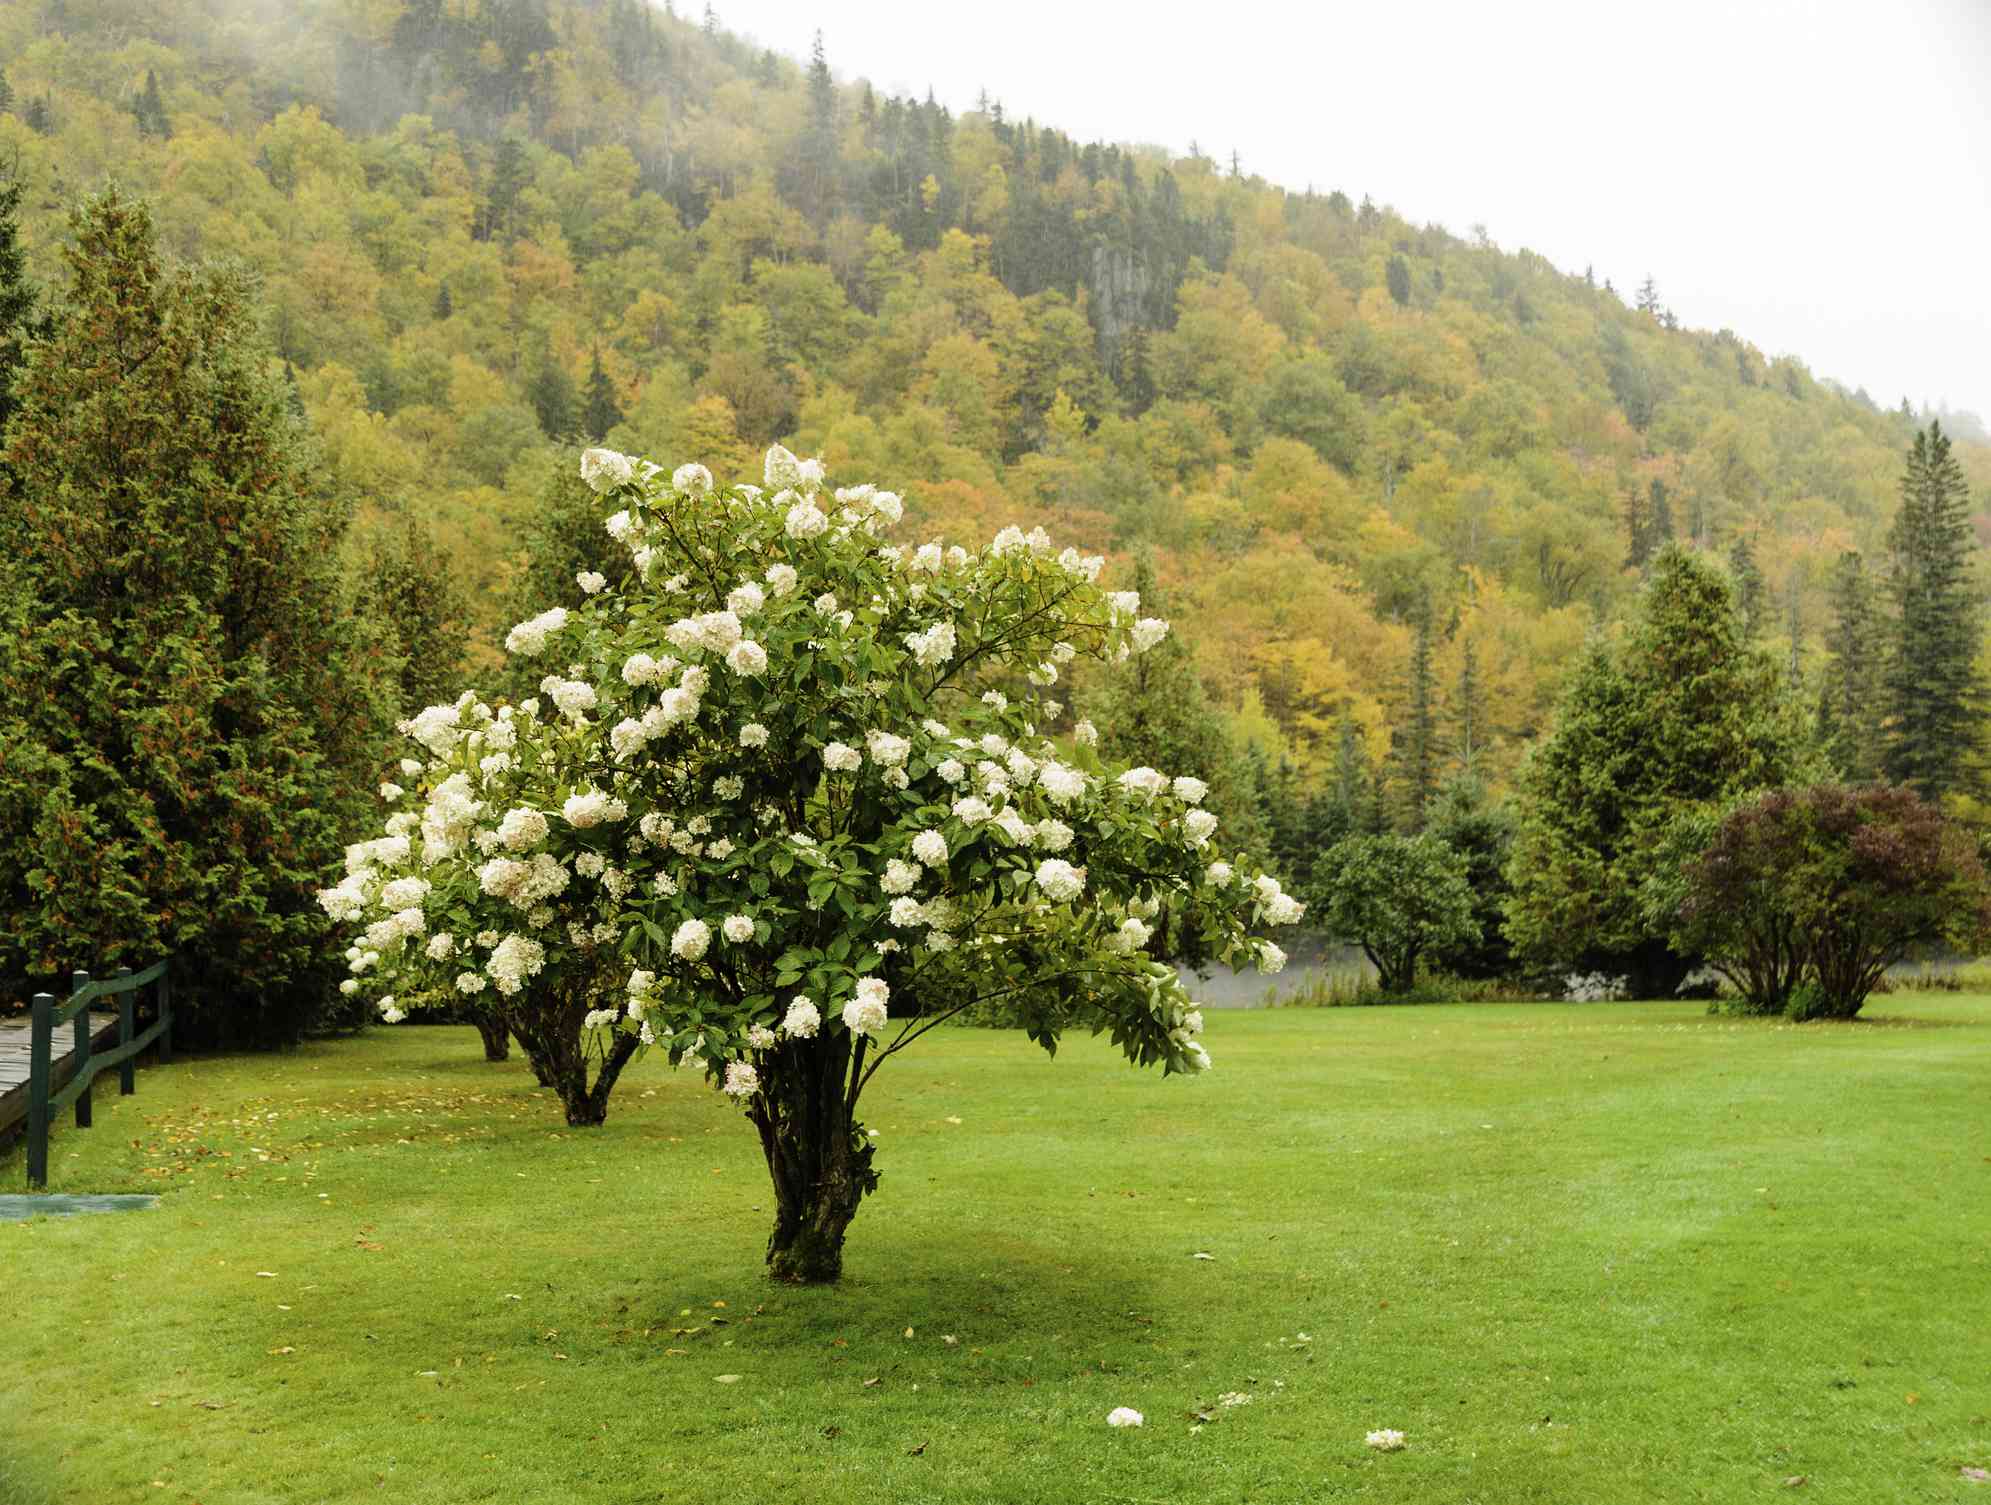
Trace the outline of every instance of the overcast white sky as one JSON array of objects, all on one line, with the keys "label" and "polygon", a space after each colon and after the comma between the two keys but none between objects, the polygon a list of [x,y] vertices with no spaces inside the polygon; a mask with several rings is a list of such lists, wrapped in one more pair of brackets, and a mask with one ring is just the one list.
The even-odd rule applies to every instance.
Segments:
[{"label": "overcast white sky", "polygon": [[1991,414],[1991,0],[1679,0],[1637,5],[1594,0],[1443,0],[1100,4],[1074,0],[714,0],[725,26],[798,58],[819,26],[835,73],[892,91],[934,92],[958,113],[985,87],[1013,117],[1033,116],[1078,136],[1239,154],[1246,169],[1282,186],[1363,193],[1462,234],[1481,222],[1503,248],[1530,247],[1570,272],[1591,264],[1626,292],[1651,272],[1666,303],[1691,327],[1732,328],[1773,356],[1785,352],[1891,406],[1903,397]]}]

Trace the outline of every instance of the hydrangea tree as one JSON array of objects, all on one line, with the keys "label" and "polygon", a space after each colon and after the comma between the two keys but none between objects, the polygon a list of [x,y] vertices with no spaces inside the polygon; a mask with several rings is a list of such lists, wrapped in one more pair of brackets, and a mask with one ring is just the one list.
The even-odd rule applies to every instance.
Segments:
[{"label": "hydrangea tree", "polygon": [[1224,959],[1276,968],[1284,955],[1250,931],[1297,921],[1302,908],[1272,879],[1224,858],[1200,780],[1103,764],[1089,723],[1054,742],[1057,688],[1074,659],[1145,652],[1168,632],[1131,593],[1100,588],[1100,561],[1008,527],[983,549],[887,543],[902,500],[868,485],[827,492],[820,464],[770,450],[763,486],[717,487],[704,467],[660,468],[600,449],[581,460],[628,561],[615,580],[584,572],[578,609],[554,608],[512,630],[508,651],[552,665],[537,699],[492,709],[473,696],[423,712],[404,728],[419,745],[385,837],[356,847],[326,906],[358,929],[353,987],[378,988],[383,1015],[466,994],[570,1035],[599,1064],[589,1106],[634,1049],[660,1048],[735,1099],[759,1132],[777,1209],[766,1257],[775,1276],[815,1282],[838,1277],[845,1230],[878,1177],[856,1110],[879,1067],[941,1021],[984,1000],[1007,999],[1047,1051],[1073,1026],[1108,1034],[1133,1063],[1187,1073],[1208,1068],[1199,1013],[1171,969],[1142,950],[1162,910],[1198,926]]}]

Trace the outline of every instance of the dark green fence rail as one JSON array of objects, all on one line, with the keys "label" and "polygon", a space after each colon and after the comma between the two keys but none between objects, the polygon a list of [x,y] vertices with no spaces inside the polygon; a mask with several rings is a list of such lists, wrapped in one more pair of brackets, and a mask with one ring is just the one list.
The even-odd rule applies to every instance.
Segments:
[{"label": "dark green fence rail", "polygon": [[[135,1057],[157,1041],[161,1062],[171,1061],[171,983],[168,962],[163,961],[138,973],[123,968],[109,981],[92,981],[87,971],[73,973],[71,994],[62,1004],[46,992],[33,997],[27,1144],[27,1181],[32,1190],[46,1188],[49,1131],[54,1115],[73,1104],[77,1127],[91,1127],[91,1083],[98,1072],[116,1065],[121,1096],[135,1092]],[[119,1035],[116,1047],[93,1053],[90,1004],[107,996],[117,998]],[[74,1073],[62,1090],[51,1092],[52,1046],[55,1030],[64,1024],[74,1025]],[[142,1032],[136,1030],[136,999],[141,990],[156,983],[156,1005],[152,1022]]]}]

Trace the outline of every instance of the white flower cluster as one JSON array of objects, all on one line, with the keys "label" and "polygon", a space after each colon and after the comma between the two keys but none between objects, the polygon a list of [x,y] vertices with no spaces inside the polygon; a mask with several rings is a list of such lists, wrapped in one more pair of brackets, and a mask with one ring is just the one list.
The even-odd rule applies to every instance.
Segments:
[{"label": "white flower cluster", "polygon": [[[1277,971],[1286,954],[1246,928],[1294,923],[1303,909],[1272,880],[1224,861],[1204,780],[1101,763],[1096,728],[1082,719],[1065,746],[1039,732],[1065,714],[1047,695],[1074,662],[1151,649],[1169,630],[1132,592],[1100,593],[1101,558],[1055,548],[1042,529],[1006,528],[978,553],[935,540],[903,545],[881,536],[906,516],[903,498],[871,485],[827,490],[822,464],[773,448],[760,485],[719,489],[702,465],[659,468],[600,448],[583,457],[583,479],[617,508],[605,525],[635,568],[577,574],[582,601],[518,623],[506,644],[520,658],[561,654],[531,700],[491,709],[472,696],[423,710],[402,727],[418,748],[392,789],[385,835],[351,849],[345,877],[318,897],[353,942],[349,982],[402,1008],[493,991],[515,1009],[587,968],[611,968],[627,1004],[588,1012],[588,1029],[628,1031],[702,1070],[739,1101],[769,1090],[775,1057],[827,1035],[872,1039],[887,1027],[891,990],[917,974],[922,997],[968,986],[1022,955],[1061,957],[1088,976],[1087,1004],[1136,1021],[1124,1038],[1174,1071],[1207,1069],[1200,1012],[1148,947],[1183,906],[1230,960]],[[825,927],[840,936],[829,977],[774,1004],[732,1006],[733,978],[808,971],[783,960]],[[964,692],[939,721],[929,687],[939,679]]]}]

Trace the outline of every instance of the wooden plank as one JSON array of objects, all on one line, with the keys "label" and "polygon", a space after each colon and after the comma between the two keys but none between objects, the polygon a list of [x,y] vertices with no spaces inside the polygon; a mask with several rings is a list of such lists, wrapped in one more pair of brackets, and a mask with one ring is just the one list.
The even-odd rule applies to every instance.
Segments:
[{"label": "wooden plank", "polygon": [[[32,1034],[26,1020],[0,1022],[0,1138],[10,1137],[26,1120],[28,1108],[28,1081]],[[51,1060],[51,1090],[60,1090],[75,1074],[76,1058],[70,1031],[59,1031],[54,1043],[70,1047]],[[114,1042],[119,1032],[115,1014],[92,1014],[93,1044]]]}]

